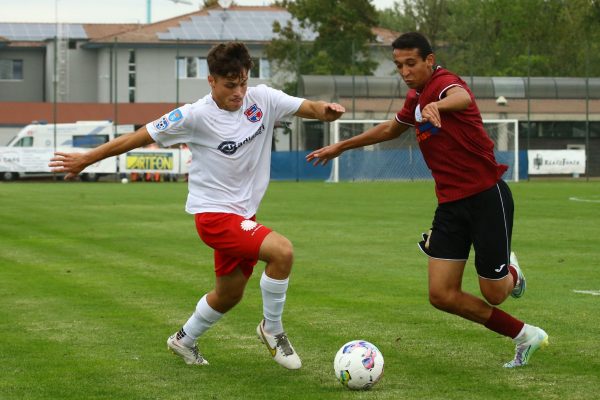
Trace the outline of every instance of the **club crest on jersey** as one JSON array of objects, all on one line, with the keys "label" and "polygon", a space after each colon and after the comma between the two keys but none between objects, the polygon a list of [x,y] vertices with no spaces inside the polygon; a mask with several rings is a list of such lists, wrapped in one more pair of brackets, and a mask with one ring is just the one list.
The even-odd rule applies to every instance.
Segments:
[{"label": "club crest on jersey", "polygon": [[249,121],[254,122],[252,123],[258,122],[262,119],[263,113],[261,109],[256,105],[258,104],[254,104],[247,108],[244,112],[244,113]]},{"label": "club crest on jersey", "polygon": [[167,129],[168,125],[169,127],[169,122],[167,118],[163,116],[164,117],[162,117],[158,119],[153,122],[153,126],[158,130],[161,131]]}]

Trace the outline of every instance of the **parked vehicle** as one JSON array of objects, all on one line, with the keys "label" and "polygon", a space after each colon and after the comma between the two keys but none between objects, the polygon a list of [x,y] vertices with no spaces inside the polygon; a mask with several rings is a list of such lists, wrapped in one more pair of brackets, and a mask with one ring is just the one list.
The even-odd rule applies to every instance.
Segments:
[{"label": "parked vehicle", "polygon": [[[26,126],[10,141],[6,147],[0,147],[0,176],[5,180],[13,180],[26,177],[41,177],[51,175],[47,166],[47,160],[54,150],[69,151],[73,149],[90,149],[107,142],[120,134],[128,133],[134,130],[134,125],[113,125],[111,121],[79,121],[74,123],[52,124],[31,124]],[[87,173],[82,174],[82,179],[88,181],[94,181],[104,174],[116,171],[116,162],[113,160],[108,162],[115,165],[92,166]]]}]

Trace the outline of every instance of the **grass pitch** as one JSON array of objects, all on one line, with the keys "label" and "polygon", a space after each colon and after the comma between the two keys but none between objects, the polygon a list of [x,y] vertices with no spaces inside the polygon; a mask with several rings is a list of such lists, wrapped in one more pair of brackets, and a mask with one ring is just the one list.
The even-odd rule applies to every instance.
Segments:
[{"label": "grass pitch", "polygon": [[[0,399],[482,399],[596,399],[600,385],[600,245],[600,184],[596,182],[524,182],[512,185],[516,206],[513,246],[528,279],[528,292],[521,300],[508,299],[501,308],[528,322],[543,327],[550,335],[550,347],[537,353],[526,368],[505,371],[501,365],[513,356],[513,343],[475,324],[433,309],[427,301],[426,259],[415,246],[421,232],[429,228],[435,206],[432,182],[341,184],[273,182],[258,216],[261,222],[290,238],[295,247],[295,260],[284,318],[285,327],[304,364],[300,371],[287,371],[274,363],[253,332],[261,317],[259,278],[263,268],[260,263],[247,288],[244,300],[201,339],[200,346],[211,366],[189,367],[166,350],[166,338],[185,322],[200,297],[213,286],[212,251],[197,238],[192,217],[182,211],[187,191],[185,184],[112,184],[22,183],[0,184]],[[349,392],[336,381],[332,369],[333,356],[342,344],[353,339],[365,339],[377,344],[385,358],[385,376],[371,392]],[[465,271],[464,289],[479,294],[472,262]]]}]

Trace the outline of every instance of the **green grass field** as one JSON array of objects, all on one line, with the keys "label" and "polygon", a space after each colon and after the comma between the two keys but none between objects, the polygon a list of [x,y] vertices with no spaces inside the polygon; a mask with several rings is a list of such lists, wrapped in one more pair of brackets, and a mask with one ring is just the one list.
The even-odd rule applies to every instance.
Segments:
[{"label": "green grass field", "polygon": [[[259,286],[260,264],[250,281],[244,300],[201,339],[200,346],[211,366],[190,367],[166,350],[166,338],[186,321],[200,296],[213,287],[212,252],[197,237],[192,218],[183,211],[187,189],[185,184],[116,183],[76,184],[50,183],[0,183],[0,399],[536,399],[597,399],[600,385],[600,296],[574,290],[600,292],[600,182],[524,182],[511,185],[517,206],[513,244],[528,280],[528,292],[521,300],[508,299],[501,308],[528,322],[542,327],[550,334],[550,347],[537,353],[526,368],[505,371],[501,365],[513,356],[512,342],[468,321],[437,311],[427,301],[426,259],[415,246],[421,232],[429,228],[435,206],[433,183],[272,183],[258,215],[259,221],[287,236],[295,245],[295,260],[284,318],[285,327],[304,364],[300,371],[287,371],[275,364],[254,334],[262,312]],[[359,337],[377,344],[385,358],[385,376],[371,392],[349,392],[335,380],[331,362],[341,344]],[[465,275],[465,289],[479,294],[473,265],[469,263]]]}]

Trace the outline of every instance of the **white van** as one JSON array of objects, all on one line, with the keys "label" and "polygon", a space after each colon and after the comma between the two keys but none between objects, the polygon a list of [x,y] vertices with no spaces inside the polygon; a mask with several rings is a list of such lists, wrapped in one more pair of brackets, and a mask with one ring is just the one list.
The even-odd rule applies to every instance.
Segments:
[{"label": "white van", "polygon": [[[0,147],[0,176],[5,180],[13,180],[25,177],[37,177],[51,175],[43,164],[32,162],[42,152],[58,149],[64,151],[73,148],[83,149],[96,147],[107,142],[120,134],[134,131],[134,125],[116,125],[116,131],[111,121],[79,121],[74,123],[55,124],[31,124],[24,127],[14,138],[10,140],[6,147]],[[93,181],[98,179],[100,173],[90,172],[81,176],[83,180]]]},{"label": "white van", "polygon": [[[93,148],[110,140],[115,137],[114,126],[111,121],[78,121],[73,123],[56,124],[56,130],[54,124],[30,124],[21,129],[15,137],[8,142],[7,147],[62,147]],[[117,125],[116,134],[121,134],[131,132],[135,129],[133,125]],[[56,133],[56,146],[54,142],[55,135]]]}]

